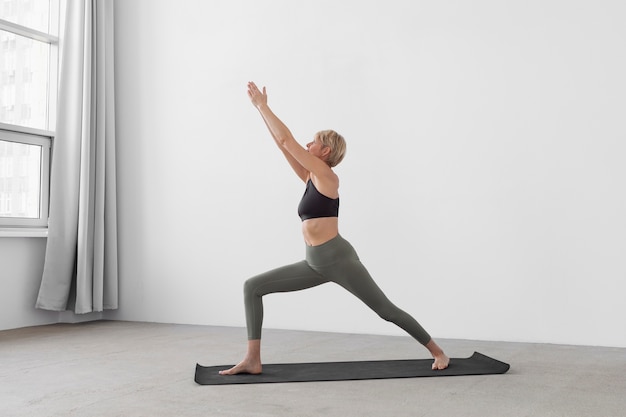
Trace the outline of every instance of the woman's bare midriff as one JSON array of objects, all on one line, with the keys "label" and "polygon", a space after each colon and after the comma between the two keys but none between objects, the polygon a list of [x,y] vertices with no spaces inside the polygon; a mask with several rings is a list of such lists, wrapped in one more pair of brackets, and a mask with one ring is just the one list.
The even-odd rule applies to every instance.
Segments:
[{"label": "woman's bare midriff", "polygon": [[338,217],[324,217],[322,218],[315,218],[306,220],[302,222],[302,230],[305,243],[310,246],[318,246],[332,239],[338,235]]}]

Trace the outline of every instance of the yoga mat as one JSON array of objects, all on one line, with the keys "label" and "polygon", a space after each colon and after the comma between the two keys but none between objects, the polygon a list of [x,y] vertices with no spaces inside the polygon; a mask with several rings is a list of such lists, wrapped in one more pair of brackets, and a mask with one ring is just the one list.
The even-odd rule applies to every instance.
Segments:
[{"label": "yoga mat", "polygon": [[264,364],[262,374],[257,375],[243,374],[224,376],[217,374],[221,370],[228,369],[233,366],[206,366],[196,365],[195,382],[201,385],[215,385],[300,382],[401,378],[451,376],[495,374],[501,374],[507,372],[510,365],[494,359],[480,353],[476,352],[469,358],[451,358],[449,368],[442,370],[431,370],[433,359],[334,362],[306,363]]}]

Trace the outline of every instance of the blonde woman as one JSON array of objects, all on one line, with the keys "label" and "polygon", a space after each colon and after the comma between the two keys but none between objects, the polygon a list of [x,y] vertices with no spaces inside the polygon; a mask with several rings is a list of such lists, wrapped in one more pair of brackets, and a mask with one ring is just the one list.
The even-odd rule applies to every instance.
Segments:
[{"label": "blonde woman", "polygon": [[269,271],[247,280],[244,285],[244,298],[248,336],[248,344],[246,356],[239,364],[227,370],[219,371],[223,376],[241,373],[258,374],[263,371],[260,353],[263,312],[262,297],[266,294],[301,290],[329,282],[338,284],[356,296],[385,320],[395,323],[428,349],[434,359],[432,369],[437,370],[448,368],[449,358],[415,319],[392,303],[375,283],[359,259],[355,250],[338,232],[339,179],[332,168],[339,164],[345,155],[346,145],[344,138],[336,132],[329,130],[318,132],[305,149],[300,146],[287,127],[272,111],[268,105],[266,89],[260,91],[254,82],[248,82],[248,95],[252,103],[258,110],[274,140],[296,174],[307,186],[298,208],[298,213],[302,221],[302,231],[306,249],[305,260]]}]

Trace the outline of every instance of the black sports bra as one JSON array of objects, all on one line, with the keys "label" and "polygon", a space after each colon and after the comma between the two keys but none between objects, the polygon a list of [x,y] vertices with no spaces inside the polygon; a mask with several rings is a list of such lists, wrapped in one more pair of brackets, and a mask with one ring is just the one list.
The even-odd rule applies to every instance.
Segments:
[{"label": "black sports bra", "polygon": [[339,207],[339,198],[333,199],[321,194],[316,188],[310,178],[307,182],[305,191],[298,207],[298,214],[302,221],[313,218],[330,217],[338,217]]}]

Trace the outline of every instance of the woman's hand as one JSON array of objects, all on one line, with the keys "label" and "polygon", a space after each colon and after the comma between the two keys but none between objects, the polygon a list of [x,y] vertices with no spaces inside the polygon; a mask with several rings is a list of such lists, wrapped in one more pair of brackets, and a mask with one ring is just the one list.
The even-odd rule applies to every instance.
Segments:
[{"label": "woman's hand", "polygon": [[260,108],[263,105],[267,105],[267,98],[266,89],[267,88],[263,87],[262,93],[258,88],[254,82],[248,82],[248,95],[252,103],[256,108]]}]

